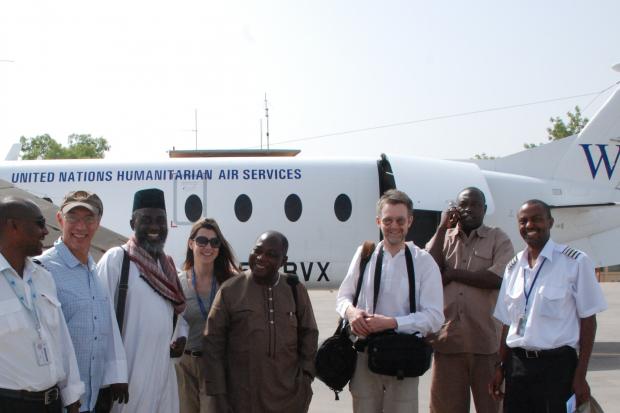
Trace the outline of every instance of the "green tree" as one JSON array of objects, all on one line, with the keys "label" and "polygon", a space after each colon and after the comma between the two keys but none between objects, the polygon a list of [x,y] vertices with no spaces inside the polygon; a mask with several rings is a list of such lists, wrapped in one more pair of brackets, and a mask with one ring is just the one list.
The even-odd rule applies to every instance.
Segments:
[{"label": "green tree", "polygon": [[[568,120],[568,124],[558,116],[549,118],[553,126],[546,129],[548,136],[548,140],[551,141],[562,139],[579,133],[585,126],[590,119],[582,117],[580,107],[575,105],[574,112],[567,112]],[[543,143],[536,144],[534,143],[524,143],[523,146],[526,149],[534,148],[543,144]]]},{"label": "green tree", "polygon": [[548,134],[548,140],[550,141],[557,140],[577,134],[585,127],[589,120],[590,119],[582,117],[582,115],[579,106],[575,106],[574,113],[570,112],[567,112],[568,120],[568,125],[559,117],[551,117],[550,120],[552,127],[546,129]]},{"label": "green tree", "polygon": [[42,159],[84,159],[103,158],[110,147],[106,140],[102,137],[94,138],[89,134],[71,134],[68,138],[68,147],[63,146],[47,134],[28,138],[20,136],[21,152],[21,158],[25,160]]},{"label": "green tree", "polygon": [[487,154],[483,152],[483,153],[474,155],[473,159],[480,160],[489,160],[496,159],[496,157],[495,156],[487,155]]}]

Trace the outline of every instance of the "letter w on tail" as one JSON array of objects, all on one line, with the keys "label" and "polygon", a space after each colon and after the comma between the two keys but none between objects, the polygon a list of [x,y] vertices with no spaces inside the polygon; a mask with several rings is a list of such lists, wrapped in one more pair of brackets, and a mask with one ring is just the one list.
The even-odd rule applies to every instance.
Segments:
[{"label": "letter w on tail", "polygon": [[606,150],[609,145],[605,144],[596,144],[600,152],[600,156],[595,165],[590,149],[591,144],[580,144],[583,150],[587,160],[593,179],[595,179],[598,173],[598,172],[602,162],[607,173],[608,179],[611,179],[620,156],[620,145],[616,145],[617,151],[615,158],[613,161],[613,166],[610,161]]}]

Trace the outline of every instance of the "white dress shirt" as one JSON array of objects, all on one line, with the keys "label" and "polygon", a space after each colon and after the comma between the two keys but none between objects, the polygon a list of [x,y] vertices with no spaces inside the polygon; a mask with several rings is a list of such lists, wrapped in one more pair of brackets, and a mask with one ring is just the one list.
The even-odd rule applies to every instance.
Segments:
[{"label": "white dress shirt", "polygon": [[[377,308],[373,310],[374,276],[378,250],[383,244],[383,240],[376,247],[371,258],[366,267],[362,286],[358,302],[356,307],[366,311],[371,314],[378,314],[395,318],[397,323],[397,332],[408,333],[418,332],[424,336],[430,333],[438,331],[444,321],[443,304],[443,291],[440,270],[431,255],[410,242],[406,244],[412,253],[415,275],[416,313],[410,313],[409,282],[406,264],[405,249],[401,249],[394,257],[384,249],[379,295],[377,302]],[[344,318],[346,310],[352,304],[359,276],[359,267],[361,248],[360,246],[354,255],[347,274],[338,291],[336,311]]]},{"label": "white dress shirt", "polygon": [[[507,266],[495,309],[494,316],[505,325],[509,326],[506,342],[509,348],[520,347],[530,350],[552,349],[564,346],[569,346],[578,349],[580,326],[580,319],[589,317],[606,309],[607,305],[601,289],[595,276],[593,264],[585,254],[549,240],[541,252],[533,268],[529,266],[527,249],[518,253],[515,260]],[[520,317],[527,319],[522,336],[517,331]],[[531,291],[526,305],[525,290],[530,291],[531,286]],[[538,271],[538,278],[533,281]]]},{"label": "white dress shirt", "polygon": [[[56,287],[52,277],[44,268],[27,259],[22,278],[16,272],[1,253],[0,256],[0,339],[0,388],[15,390],[42,391],[57,385],[60,389],[62,399],[65,406],[78,400],[84,391],[84,385],[80,380],[77,363],[70,335],[56,293]],[[49,364],[40,366],[36,356],[34,344],[39,338],[33,313],[21,303],[8,280],[14,281],[20,288],[29,304],[36,306],[37,312],[41,327],[41,337],[47,345]],[[36,298],[31,298],[32,292],[29,283],[30,279],[35,288]]]}]

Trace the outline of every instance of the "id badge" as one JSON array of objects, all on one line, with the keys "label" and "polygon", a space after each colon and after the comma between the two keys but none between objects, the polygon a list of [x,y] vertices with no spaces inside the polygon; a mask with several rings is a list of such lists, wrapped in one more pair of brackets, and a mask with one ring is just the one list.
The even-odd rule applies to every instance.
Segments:
[{"label": "id badge", "polygon": [[39,339],[35,340],[34,345],[35,353],[37,360],[38,366],[45,366],[50,364],[49,355],[49,351],[48,347],[46,343],[43,339],[39,338]]},{"label": "id badge", "polygon": [[525,336],[524,335],[526,322],[527,322],[527,318],[523,314],[519,319],[518,321],[516,334],[521,337]]}]

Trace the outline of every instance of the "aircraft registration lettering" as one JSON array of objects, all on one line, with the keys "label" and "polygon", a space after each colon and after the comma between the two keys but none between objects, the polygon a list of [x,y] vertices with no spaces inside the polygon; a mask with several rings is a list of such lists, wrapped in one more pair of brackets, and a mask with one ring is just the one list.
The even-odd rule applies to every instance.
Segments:
[{"label": "aircraft registration lettering", "polygon": [[[285,273],[299,275],[306,282],[310,281],[314,268],[318,270],[319,274],[316,277],[316,281],[329,283],[330,280],[327,274],[327,269],[331,262],[318,262],[286,262],[281,270]],[[241,262],[240,265],[242,270],[248,270],[249,266],[248,262]],[[297,270],[301,268],[301,273]],[[317,271],[314,271],[315,275]],[[316,267],[313,265],[316,264]]]}]

